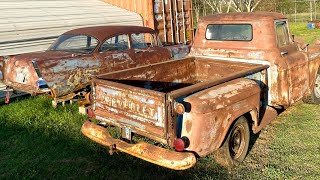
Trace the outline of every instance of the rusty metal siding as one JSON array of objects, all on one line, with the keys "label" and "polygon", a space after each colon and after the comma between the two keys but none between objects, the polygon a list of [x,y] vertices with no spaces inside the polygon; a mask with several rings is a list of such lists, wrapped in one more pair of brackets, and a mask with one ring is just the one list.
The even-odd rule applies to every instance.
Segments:
[{"label": "rusty metal siding", "polygon": [[143,25],[141,16],[138,14],[103,2],[98,0],[40,0],[0,0],[0,56],[18,54],[37,51],[42,51],[48,48],[50,44],[54,41],[56,37],[66,31],[76,28],[88,26],[109,25]]},{"label": "rusty metal siding", "polygon": [[103,1],[125,9],[135,12],[139,13],[143,18],[144,27],[145,26],[158,30],[162,42],[170,44],[178,44],[182,43],[189,44],[193,39],[193,28],[192,5],[192,0],[101,0]]}]

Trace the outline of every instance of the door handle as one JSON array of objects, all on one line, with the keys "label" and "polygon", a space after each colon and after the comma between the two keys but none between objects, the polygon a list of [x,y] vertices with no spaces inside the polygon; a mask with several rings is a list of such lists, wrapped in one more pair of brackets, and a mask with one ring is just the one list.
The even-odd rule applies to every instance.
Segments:
[{"label": "door handle", "polygon": [[280,53],[282,56],[287,55],[289,53],[285,51],[284,51]]}]

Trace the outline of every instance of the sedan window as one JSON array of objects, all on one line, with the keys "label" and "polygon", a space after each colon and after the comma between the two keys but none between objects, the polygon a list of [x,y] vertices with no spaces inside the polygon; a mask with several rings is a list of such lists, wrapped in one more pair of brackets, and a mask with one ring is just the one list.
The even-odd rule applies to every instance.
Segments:
[{"label": "sedan window", "polygon": [[90,53],[95,49],[99,42],[96,38],[90,36],[82,35],[72,35],[64,34],[66,35],[61,35],[52,45],[48,50],[55,51],[78,52],[81,53]]},{"label": "sedan window", "polygon": [[131,34],[132,42],[132,47],[135,49],[145,49],[149,47],[153,47],[158,46],[157,36],[155,34],[145,33],[134,33],[136,34]]},{"label": "sedan window", "polygon": [[120,51],[129,49],[129,44],[128,35],[117,35],[113,37],[106,40],[101,46],[99,52],[110,51]]}]

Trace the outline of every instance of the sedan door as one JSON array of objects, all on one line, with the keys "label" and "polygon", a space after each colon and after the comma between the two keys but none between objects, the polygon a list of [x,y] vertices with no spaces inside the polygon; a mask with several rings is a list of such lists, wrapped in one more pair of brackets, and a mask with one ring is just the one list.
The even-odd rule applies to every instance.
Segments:
[{"label": "sedan door", "polygon": [[136,59],[138,64],[150,64],[165,61],[171,59],[172,56],[170,51],[166,48],[162,47],[161,43],[159,42],[156,34],[146,33],[133,33],[135,34],[131,34],[132,47],[134,50],[135,55],[135,59]]},{"label": "sedan door", "polygon": [[121,35],[117,35],[112,37],[108,39],[100,46],[99,51],[95,56],[100,60],[101,64],[101,68],[99,72],[100,73],[106,73],[110,72],[129,68],[134,67],[136,66],[135,55],[134,50],[130,48],[129,40],[129,36],[127,34],[123,34]]}]

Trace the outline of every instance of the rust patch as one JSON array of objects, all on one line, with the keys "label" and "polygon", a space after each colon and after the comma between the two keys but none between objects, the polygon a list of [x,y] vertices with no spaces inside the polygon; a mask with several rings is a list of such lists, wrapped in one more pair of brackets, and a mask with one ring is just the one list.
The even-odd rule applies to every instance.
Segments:
[{"label": "rust patch", "polygon": [[190,121],[186,121],[185,125],[186,123],[185,127],[186,125],[186,132],[189,134],[191,130],[192,126],[192,122]]}]

